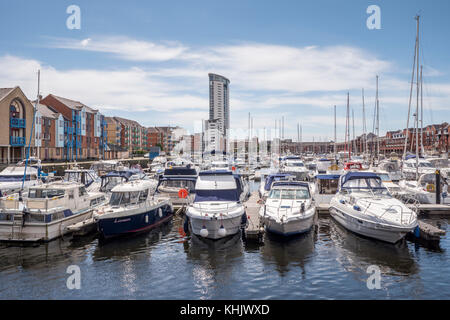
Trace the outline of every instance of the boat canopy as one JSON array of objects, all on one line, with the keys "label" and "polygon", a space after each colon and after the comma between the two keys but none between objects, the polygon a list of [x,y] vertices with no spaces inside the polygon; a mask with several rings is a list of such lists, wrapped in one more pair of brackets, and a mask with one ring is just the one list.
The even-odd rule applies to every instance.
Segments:
[{"label": "boat canopy", "polygon": [[291,186],[296,187],[304,187],[309,188],[309,186],[307,182],[295,181],[279,181],[273,183],[272,187],[287,186],[287,187]]},{"label": "boat canopy", "polygon": [[205,176],[209,175],[213,176],[220,175],[233,175],[233,172],[228,170],[211,170],[209,171],[201,171],[199,174],[199,176]]},{"label": "boat canopy", "polygon": [[381,183],[381,179],[377,174],[369,172],[350,172],[348,173],[342,177],[341,186],[342,186],[347,182],[351,180],[368,179],[373,179],[380,180]]},{"label": "boat canopy", "polygon": [[326,162],[324,161],[330,162],[331,160],[326,158],[322,158],[318,160],[320,161],[323,162],[321,161]]},{"label": "boat canopy", "polygon": [[293,176],[292,174],[284,173],[279,173],[275,174],[272,174],[267,177],[265,183],[264,190],[269,191],[271,186],[274,181],[278,181]]}]

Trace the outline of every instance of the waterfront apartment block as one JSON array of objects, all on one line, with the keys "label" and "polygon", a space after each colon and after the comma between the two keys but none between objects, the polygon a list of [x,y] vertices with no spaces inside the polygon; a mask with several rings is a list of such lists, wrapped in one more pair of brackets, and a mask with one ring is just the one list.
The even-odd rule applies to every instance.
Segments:
[{"label": "waterfront apartment block", "polygon": [[99,111],[88,106],[78,101],[73,100],[50,94],[39,102],[63,116],[64,122],[58,120],[57,131],[58,136],[57,143],[59,149],[62,144],[61,137],[63,133],[64,142],[63,151],[63,159],[70,161],[85,159],[103,159],[106,145],[106,123],[103,116]]}]

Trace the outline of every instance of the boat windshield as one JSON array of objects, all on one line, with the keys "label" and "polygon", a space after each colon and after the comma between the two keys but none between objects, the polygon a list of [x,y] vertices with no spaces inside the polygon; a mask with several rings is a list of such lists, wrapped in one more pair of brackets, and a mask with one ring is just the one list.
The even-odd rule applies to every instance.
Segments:
[{"label": "boat windshield", "polygon": [[[0,182],[20,182],[22,181],[24,176],[22,175],[0,175]],[[30,181],[31,179],[31,175],[27,175],[26,177],[26,181]],[[35,179],[34,176],[33,179]]]},{"label": "boat windshield", "polygon": [[378,177],[379,176],[383,182],[387,181],[391,181],[391,179],[389,175],[387,174],[381,174],[377,173]]},{"label": "boat windshield", "polygon": [[298,189],[272,189],[268,197],[270,199],[295,200],[302,200],[309,199],[310,197],[309,191],[305,186],[304,188]]},{"label": "boat windshield", "polygon": [[149,190],[144,190],[144,191],[122,192],[112,192],[109,204],[112,206],[117,206],[121,205],[134,204],[143,202],[147,199],[148,191]]},{"label": "boat windshield", "polygon": [[43,199],[48,198],[59,197],[64,196],[65,192],[64,190],[58,189],[30,189],[28,193],[28,198],[33,199]]},{"label": "boat windshield", "polygon": [[238,189],[224,189],[220,190],[196,190],[196,194],[194,202],[217,201],[223,201],[238,202],[239,200],[239,193]]},{"label": "boat windshield", "polygon": [[160,187],[167,188],[187,188],[190,190],[194,190],[195,188],[195,181],[189,180],[163,180],[160,185]]},{"label": "boat windshield", "polygon": [[317,167],[317,165],[315,164],[308,164],[307,166],[308,170],[315,170]]}]

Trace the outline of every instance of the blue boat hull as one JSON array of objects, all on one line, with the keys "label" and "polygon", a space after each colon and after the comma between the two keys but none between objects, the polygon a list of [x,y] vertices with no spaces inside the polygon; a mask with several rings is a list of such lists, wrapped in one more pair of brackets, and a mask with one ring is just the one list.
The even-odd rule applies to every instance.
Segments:
[{"label": "blue boat hull", "polygon": [[[168,221],[173,217],[173,213],[169,205],[165,205],[146,212],[124,216],[117,218],[112,218],[100,219],[97,223],[97,229],[103,238],[108,238],[125,235],[129,235],[148,231]],[[162,215],[160,216],[158,211],[160,207],[162,211]]]}]

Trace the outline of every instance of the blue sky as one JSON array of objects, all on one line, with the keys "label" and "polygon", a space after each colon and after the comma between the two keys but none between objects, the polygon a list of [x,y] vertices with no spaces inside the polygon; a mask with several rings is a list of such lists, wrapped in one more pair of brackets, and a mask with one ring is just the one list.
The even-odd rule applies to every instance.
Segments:
[{"label": "blue sky", "polygon": [[[406,126],[406,122],[415,33],[415,14],[421,14],[421,41],[424,70],[424,124],[450,121],[450,43],[448,37],[450,22],[445,13],[450,11],[449,1],[228,1],[24,1],[0,2],[0,87],[20,86],[30,98],[36,98],[36,69],[41,68],[42,94],[50,93],[78,100],[97,108],[107,115],[118,115],[139,121],[143,125],[180,125],[192,130],[197,121],[208,118],[208,72],[219,73],[231,79],[231,127],[246,129],[248,112],[252,113],[255,128],[273,127],[275,119],[285,118],[285,137],[296,137],[297,121],[302,125],[304,139],[326,140],[333,137],[333,104],[338,107],[338,140],[344,139],[346,92],[350,91],[350,103],[355,113],[356,134],[361,134],[362,113],[361,88],[365,88],[367,126],[371,131],[376,74],[380,75],[380,128],[381,132]],[[367,7],[375,4],[381,8],[381,30],[370,30],[366,27]],[[81,8],[81,30],[68,30],[66,8],[73,3]]]}]

